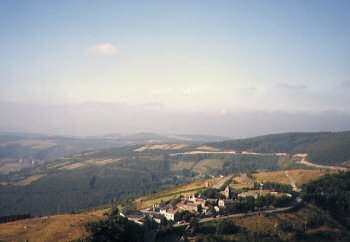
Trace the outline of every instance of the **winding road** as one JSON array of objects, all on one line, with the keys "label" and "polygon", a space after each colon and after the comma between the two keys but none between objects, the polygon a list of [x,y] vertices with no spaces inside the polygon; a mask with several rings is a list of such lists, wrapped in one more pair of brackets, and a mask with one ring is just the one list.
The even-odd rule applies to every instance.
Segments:
[{"label": "winding road", "polygon": [[345,167],[335,166],[323,165],[312,163],[308,161],[307,161],[305,157],[303,157],[300,162],[296,162],[304,165],[314,167],[320,169],[338,170],[342,170],[345,171],[349,169]]},{"label": "winding road", "polygon": [[221,180],[214,185],[213,186],[212,188],[219,189],[228,181],[233,178],[231,177],[234,175],[230,175],[226,177]]},{"label": "winding road", "polygon": [[288,171],[285,171],[285,174],[290,181],[291,185],[293,188],[293,190],[298,192],[302,190],[301,189],[297,187],[295,182],[293,178],[289,175]]}]

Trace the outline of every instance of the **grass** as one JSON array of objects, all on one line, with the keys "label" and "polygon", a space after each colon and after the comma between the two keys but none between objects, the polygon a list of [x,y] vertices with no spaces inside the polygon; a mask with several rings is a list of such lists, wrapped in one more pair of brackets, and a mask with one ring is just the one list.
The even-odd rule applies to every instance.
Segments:
[{"label": "grass", "polygon": [[[273,172],[261,172],[253,174],[254,179],[258,181],[264,182],[268,181],[269,182],[274,182],[286,184],[290,184],[290,181],[288,177],[286,176],[285,171],[275,171]],[[289,173],[291,172],[290,170]]]},{"label": "grass", "polygon": [[242,180],[241,176],[235,176],[230,184],[230,187],[234,189],[239,190],[245,188],[251,188],[253,187],[252,183],[254,182],[250,180],[249,178],[248,183],[244,183]]},{"label": "grass", "polygon": [[[301,188],[301,185],[317,179],[326,174],[331,172],[332,171],[318,170],[289,170],[288,172],[289,176],[293,179],[297,187]],[[289,184],[291,183],[289,178],[286,175],[286,171],[275,171],[273,172],[262,172],[253,174],[254,179],[258,181],[265,182],[267,181],[272,182],[276,182],[280,183]]]},{"label": "grass", "polygon": [[87,231],[85,229],[85,224],[88,222],[94,221],[102,218],[106,209],[93,212],[77,214],[71,214],[57,215],[46,217],[39,217],[11,222],[9,223],[0,224],[0,235],[1,241],[45,241],[49,242],[54,241],[60,242],[61,241],[70,241],[81,237],[87,235]]},{"label": "grass", "polygon": [[291,171],[288,171],[289,174],[295,182],[297,187],[301,187],[302,184],[305,184],[318,179],[327,174],[334,173],[337,171],[333,171],[315,170],[295,170]]}]

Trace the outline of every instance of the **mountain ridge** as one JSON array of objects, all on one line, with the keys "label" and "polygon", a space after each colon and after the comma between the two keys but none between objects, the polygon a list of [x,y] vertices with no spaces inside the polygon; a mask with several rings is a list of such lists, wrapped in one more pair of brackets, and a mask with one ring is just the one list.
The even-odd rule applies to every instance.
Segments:
[{"label": "mountain ridge", "polygon": [[270,153],[286,153],[291,154],[302,153],[306,153],[309,155],[309,159],[320,164],[340,164],[350,160],[350,131],[344,131],[340,132],[293,132],[264,135],[245,139],[241,139],[219,142],[212,142],[207,145],[217,148],[240,150],[247,150],[255,152]]}]

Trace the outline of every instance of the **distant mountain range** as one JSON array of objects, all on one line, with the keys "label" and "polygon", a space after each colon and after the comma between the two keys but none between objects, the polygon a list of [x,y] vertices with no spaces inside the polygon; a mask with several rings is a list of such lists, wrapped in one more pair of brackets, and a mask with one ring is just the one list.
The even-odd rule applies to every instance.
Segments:
[{"label": "distant mountain range", "polygon": [[97,136],[87,136],[83,137],[34,134],[10,133],[0,132],[0,165],[22,159],[46,161],[55,159],[86,151],[106,149],[133,145],[170,143],[179,144],[191,144],[195,145],[204,144],[217,148],[226,149],[231,149],[241,151],[251,151],[263,153],[287,153],[291,154],[302,153],[308,153],[311,161],[323,164],[345,164],[350,163],[350,131],[343,132],[305,132],[301,133],[297,132],[291,133],[274,134],[243,139],[230,140],[226,137],[206,135],[184,135],[145,133],[127,134],[109,134]]},{"label": "distant mountain range", "polygon": [[60,136],[36,134],[8,133],[2,132],[4,133],[0,133],[0,166],[1,164],[1,159],[23,159],[46,160],[54,159],[82,152],[82,151],[104,149],[119,147],[138,144],[165,143],[175,143],[196,144],[208,142],[213,142],[227,140],[227,137],[203,135],[179,135],[147,133],[127,134],[113,134],[97,136],[76,137],[70,136]]}]

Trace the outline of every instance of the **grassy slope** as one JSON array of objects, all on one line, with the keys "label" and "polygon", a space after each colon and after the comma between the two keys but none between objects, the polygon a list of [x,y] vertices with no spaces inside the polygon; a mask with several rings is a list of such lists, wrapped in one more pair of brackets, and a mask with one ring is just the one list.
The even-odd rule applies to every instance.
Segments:
[{"label": "grassy slope", "polygon": [[[289,170],[288,172],[289,176],[293,179],[296,184],[297,187],[300,187],[301,185],[317,179],[326,174],[331,172],[329,172],[322,170]],[[257,181],[265,182],[264,181],[283,183],[286,184],[291,184],[290,180],[286,175],[285,171],[275,171],[273,172],[266,172],[254,173],[253,176]]]},{"label": "grassy slope", "polygon": [[44,241],[49,242],[69,241],[83,237],[87,234],[84,225],[88,222],[101,219],[106,209],[93,212],[77,214],[67,214],[50,216],[46,218],[44,217],[39,217],[30,219],[20,220],[8,223],[0,224],[0,240],[7,241],[23,241],[27,240],[32,241]]}]

